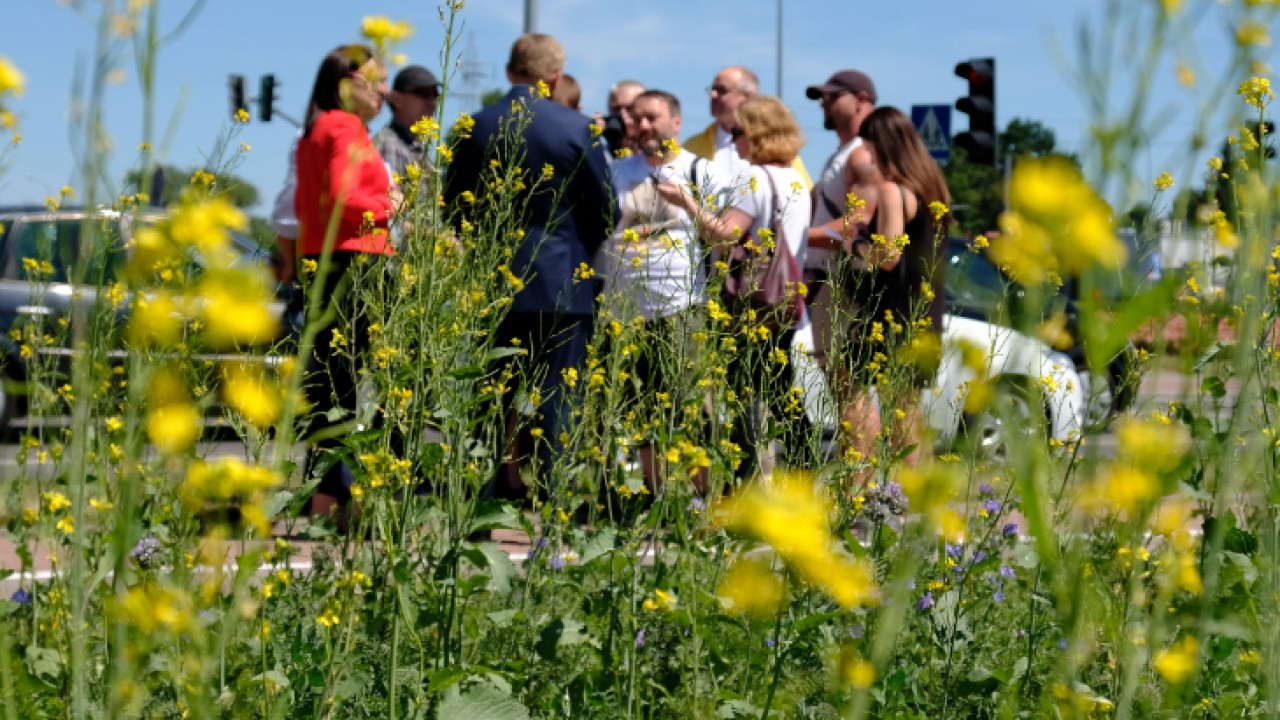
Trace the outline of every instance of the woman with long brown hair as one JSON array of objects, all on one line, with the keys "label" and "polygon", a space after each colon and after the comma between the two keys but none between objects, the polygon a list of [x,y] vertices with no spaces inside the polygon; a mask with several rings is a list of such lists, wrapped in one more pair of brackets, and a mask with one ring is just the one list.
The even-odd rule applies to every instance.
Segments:
[{"label": "woman with long brown hair", "polygon": [[[864,194],[870,216],[865,226],[845,246],[858,270],[846,276],[847,289],[854,302],[854,319],[845,348],[846,379],[837,391],[851,447],[869,459],[881,427],[881,414],[866,390],[876,385],[882,407],[895,406],[895,435],[906,447],[917,446],[907,460],[913,462],[922,444],[923,419],[919,408],[920,390],[932,383],[939,357],[944,305],[945,266],[941,245],[950,198],[944,177],[909,118],[894,107],[880,107],[862,122],[859,132],[869,164],[855,169],[857,190]],[[902,394],[893,392],[891,379],[895,379]],[[892,367],[902,368],[903,373],[885,373]]]}]

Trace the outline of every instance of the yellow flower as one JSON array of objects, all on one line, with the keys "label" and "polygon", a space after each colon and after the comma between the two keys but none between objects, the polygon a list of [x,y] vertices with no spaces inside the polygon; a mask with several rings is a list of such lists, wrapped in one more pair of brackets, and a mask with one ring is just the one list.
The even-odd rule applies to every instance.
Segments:
[{"label": "yellow flower", "polygon": [[1153,665],[1157,672],[1167,681],[1174,684],[1181,684],[1190,678],[1194,673],[1197,667],[1199,646],[1195,637],[1187,636],[1173,646],[1158,653],[1153,661]]},{"label": "yellow flower", "polygon": [[103,499],[97,498],[93,498],[88,501],[90,506],[97,512],[105,512],[114,508],[113,503]]},{"label": "yellow flower", "polygon": [[1255,76],[1242,83],[1237,90],[1237,94],[1243,97],[1248,104],[1253,106],[1260,110],[1264,110],[1275,97],[1275,93],[1271,90],[1269,79]]},{"label": "yellow flower", "polygon": [[1179,64],[1177,67],[1177,74],[1179,82],[1184,88],[1190,88],[1194,86],[1196,79],[1194,72],[1185,64]]},{"label": "yellow flower", "polygon": [[4,56],[0,55],[0,96],[7,95],[22,96],[25,89],[25,77],[9,59]]},{"label": "yellow flower", "polygon": [[720,598],[732,604],[727,609],[732,613],[760,617],[771,616],[785,599],[785,586],[780,577],[762,562],[751,560],[743,560],[733,564],[729,569],[717,593]]},{"label": "yellow flower", "polygon": [[262,373],[242,365],[233,365],[224,370],[223,396],[227,403],[247,421],[259,429],[270,427],[279,419],[281,401],[279,389],[267,380]]},{"label": "yellow flower", "polygon": [[460,138],[467,138],[473,130],[475,123],[474,118],[467,113],[465,112],[459,114],[453,125],[453,133]]},{"label": "yellow flower", "polygon": [[160,347],[170,347],[180,342],[182,331],[182,318],[175,300],[171,294],[161,291],[146,295],[140,294],[135,296],[127,331],[130,342],[140,345],[153,344]]},{"label": "yellow flower", "polygon": [[55,526],[56,529],[62,532],[66,535],[71,535],[74,531],[74,519],[72,515],[67,515],[60,520]]},{"label": "yellow flower", "polygon": [[544,98],[548,98],[552,95],[550,89],[546,82],[542,80],[538,80],[536,84],[536,91],[539,97]]},{"label": "yellow flower", "polygon": [[879,599],[870,568],[863,562],[835,551],[829,529],[830,503],[816,494],[810,480],[797,475],[778,473],[768,486],[757,484],[727,502],[718,512],[718,521],[729,528],[768,543],[805,580],[820,587],[846,608],[873,603]]},{"label": "yellow flower", "polygon": [[437,139],[439,136],[439,125],[433,116],[427,116],[420,119],[410,127],[410,131],[420,140],[425,141]]},{"label": "yellow flower", "polygon": [[544,181],[550,181],[554,176],[554,167],[550,164],[544,164],[541,172],[541,176]]},{"label": "yellow flower", "polygon": [[217,348],[244,347],[273,340],[279,332],[279,318],[273,314],[269,305],[271,295],[269,277],[258,268],[238,268],[207,272],[196,289],[206,327],[204,335],[209,344]]},{"label": "yellow flower", "polygon": [[656,588],[653,592],[653,597],[645,599],[642,604],[642,608],[647,611],[663,610],[669,612],[675,609],[678,603],[676,596],[671,592]]},{"label": "yellow flower", "polygon": [[248,123],[250,119],[250,116],[248,112],[245,108],[239,108],[235,115],[235,120],[242,124]]},{"label": "yellow flower", "polygon": [[1236,32],[1236,38],[1237,44],[1244,46],[1252,45],[1260,47],[1268,47],[1270,43],[1269,29],[1266,25],[1252,21],[1246,21],[1240,25]]},{"label": "yellow flower", "polygon": [[1160,176],[1154,181],[1154,186],[1157,192],[1162,192],[1174,186],[1175,182],[1172,176],[1167,172],[1162,172]]},{"label": "yellow flower", "polygon": [[1131,514],[1143,504],[1155,497],[1159,489],[1157,482],[1146,470],[1120,463],[1116,463],[1109,468],[1103,470],[1091,484],[1085,487],[1081,495],[1081,506],[1088,511]]},{"label": "yellow flower", "polygon": [[134,586],[114,607],[114,614],[127,623],[146,635],[162,630],[169,632],[184,632],[193,626],[194,616],[192,599],[188,594],[179,589],[150,584],[143,586]]},{"label": "yellow flower", "polygon": [[202,419],[196,408],[188,403],[175,403],[154,407],[148,414],[146,424],[148,434],[151,440],[163,454],[176,454],[184,451],[194,443],[200,434]]},{"label": "yellow flower", "polygon": [[849,658],[843,665],[842,678],[851,686],[858,689],[867,689],[874,683],[876,675],[874,666],[867,660],[860,658]]},{"label": "yellow flower", "polygon": [[46,509],[50,514],[54,514],[71,507],[72,503],[63,493],[55,491],[43,492],[42,497]]},{"label": "yellow flower", "polygon": [[929,208],[936,222],[940,222],[949,212],[949,208],[943,203],[939,201],[934,201],[930,203]]},{"label": "yellow flower", "polygon": [[406,21],[392,21],[385,16],[366,16],[362,22],[362,35],[372,43],[379,55],[385,54],[389,47],[406,39],[413,34],[413,27]]}]

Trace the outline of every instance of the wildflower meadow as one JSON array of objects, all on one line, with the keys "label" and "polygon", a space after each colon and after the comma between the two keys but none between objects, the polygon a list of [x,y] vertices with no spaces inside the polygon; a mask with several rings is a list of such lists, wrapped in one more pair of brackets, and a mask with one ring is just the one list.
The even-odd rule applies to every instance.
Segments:
[{"label": "wildflower meadow", "polygon": [[[1112,393],[1137,389],[1147,371],[1172,370],[1185,379],[1178,398],[1084,419],[1066,439],[1053,435],[1047,404],[1061,389],[1053,374],[1016,386],[989,372],[996,345],[946,344],[926,321],[889,329],[907,341],[874,361],[884,428],[869,455],[842,440],[831,404],[767,382],[795,357],[777,349],[766,318],[732,313],[715,300],[724,269],[710,262],[708,302],[668,333],[653,333],[621,299],[602,294],[586,365],[566,377],[574,418],[559,439],[529,430],[543,404],[517,347],[495,332],[526,279],[511,270],[527,198],[545,190],[549,176],[520,170],[518,142],[487,158],[484,193],[444,204],[443,177],[472,120],[448,107],[465,0],[423,9],[446,27],[439,114],[412,127],[430,162],[410,167],[396,218],[403,236],[395,256],[371,257],[355,271],[368,337],[331,336],[335,355],[364,353],[360,409],[346,423],[341,448],[306,463],[306,362],[317,341],[317,316],[290,335],[267,267],[245,261],[232,239],[250,225],[218,180],[236,163],[240,118],[209,141],[208,164],[159,217],[144,217],[150,189],[106,178],[101,98],[119,46],[131,45],[149,118],[160,54],[154,19],[162,0],[82,3],[100,27],[75,132],[84,138],[83,182],[47,202],[111,208],[113,220],[84,220],[81,257],[69,274],[82,294],[65,317],[30,315],[6,338],[25,365],[24,417],[14,422],[19,464],[0,480],[0,521],[21,562],[0,574],[16,590],[0,599],[0,718],[751,718],[1280,717],[1280,385],[1278,209],[1280,190],[1268,159],[1271,91],[1266,55],[1280,5],[1259,0],[1114,0],[1076,38],[1073,75],[1093,110],[1090,147],[1079,159],[1029,158],[1014,162],[997,234],[970,239],[1021,288],[1002,309],[1009,328],[1060,349],[1079,343],[1092,367],[1105,367],[1146,329],[1183,321],[1188,335],[1175,346],[1157,332],[1133,352],[1138,364]],[[965,435],[905,445],[894,415],[912,389],[909,367],[946,365],[966,379],[956,414],[995,417],[1016,428],[996,452]],[[1156,109],[1147,77],[1173,62],[1204,132],[1181,140],[1195,157],[1206,135],[1231,134],[1230,154],[1147,178],[1133,162]],[[1117,234],[1123,211],[1140,200],[1150,210],[1137,228],[1139,253],[1155,247],[1155,218],[1176,214],[1207,230],[1206,260],[1113,295],[1101,291],[1137,259]],[[318,475],[338,461],[352,469],[352,510],[344,520],[304,517]],[[0,54],[0,159],[20,151],[24,72]],[[1183,63],[1207,14],[1231,34],[1233,52],[1222,68]],[[529,503],[492,499],[483,490],[505,458],[525,455]],[[413,24],[373,16],[348,32],[390,58]],[[757,448],[738,446],[733,430],[768,392],[783,394]],[[244,449],[237,457],[201,458],[199,441],[214,416]],[[634,375],[641,356],[659,361],[676,381],[662,393],[638,392]],[[298,268],[308,307],[323,308],[327,258]],[[52,291],[55,257],[33,256],[25,269],[33,297]],[[501,398],[512,395],[529,448],[507,447]],[[663,482],[649,487],[631,459],[651,443]],[[770,446],[807,449],[807,468],[772,467]],[[768,472],[743,482],[734,471],[754,453]],[[520,536],[529,552],[512,557],[489,534]],[[1059,301],[1067,287],[1081,299],[1069,327]],[[154,164],[148,135],[136,153],[142,179]],[[536,448],[553,441],[565,450],[544,468]],[[515,139],[528,115],[513,105],[507,132]],[[1222,188],[1217,195],[1176,192],[1196,184]],[[599,280],[584,263],[579,282]]]}]

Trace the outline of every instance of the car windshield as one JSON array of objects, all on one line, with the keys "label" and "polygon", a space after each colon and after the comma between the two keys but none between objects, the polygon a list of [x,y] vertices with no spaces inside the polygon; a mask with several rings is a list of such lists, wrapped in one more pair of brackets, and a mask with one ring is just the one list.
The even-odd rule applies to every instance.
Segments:
[{"label": "car windshield", "polygon": [[947,246],[947,266],[946,293],[948,312],[982,318],[994,317],[1000,313],[1004,302],[1007,280],[985,255],[971,251],[963,240],[953,239]]}]

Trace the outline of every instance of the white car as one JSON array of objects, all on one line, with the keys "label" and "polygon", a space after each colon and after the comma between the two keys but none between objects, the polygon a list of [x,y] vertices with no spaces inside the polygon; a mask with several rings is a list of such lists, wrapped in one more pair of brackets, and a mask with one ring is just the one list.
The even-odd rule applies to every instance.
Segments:
[{"label": "white car", "polygon": [[[995,389],[998,397],[1011,399],[1014,416],[1023,416],[1029,423],[1020,429],[1029,431],[1036,416],[1031,404],[1033,398],[1044,399],[1045,432],[1051,438],[1066,441],[1079,436],[1089,419],[1107,411],[1108,398],[1102,393],[1090,393],[1092,383],[1086,374],[1081,375],[1071,357],[1053,350],[1041,340],[1002,326],[966,317],[945,315],[943,333],[943,356],[934,386],[922,390],[922,408],[928,425],[936,432],[940,447],[950,447],[964,432],[972,435],[989,452],[998,453],[1008,434],[1003,417],[992,409],[968,417],[965,412],[966,386],[976,380],[985,381]],[[836,412],[822,373],[808,349],[813,342],[809,327],[798,330],[792,353],[798,380],[806,390],[807,413],[814,423],[827,428],[835,428]],[[960,361],[965,342],[983,349],[987,357],[982,378]]]}]

